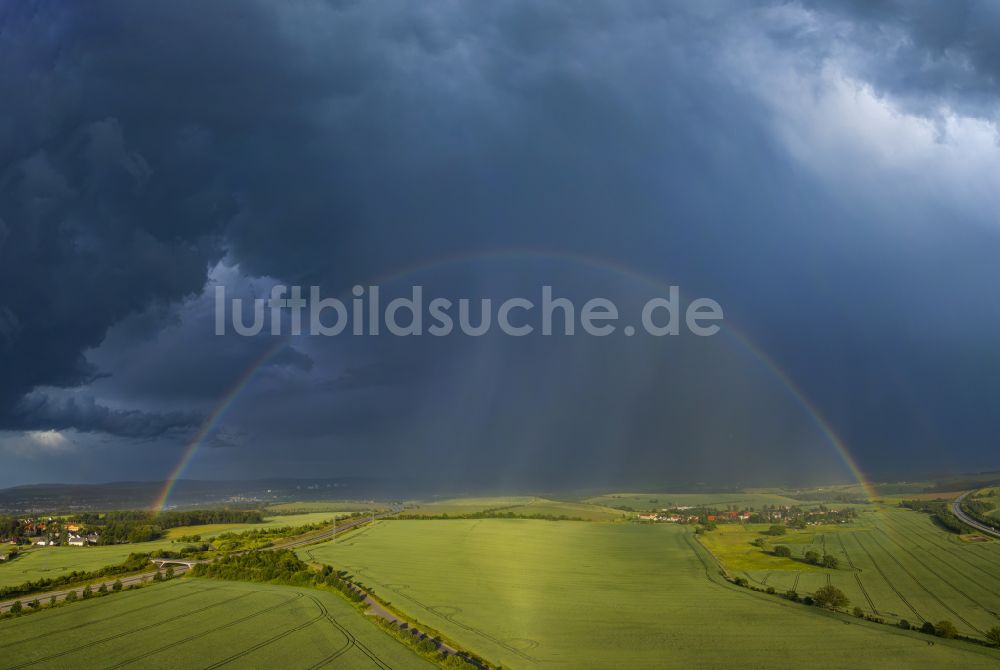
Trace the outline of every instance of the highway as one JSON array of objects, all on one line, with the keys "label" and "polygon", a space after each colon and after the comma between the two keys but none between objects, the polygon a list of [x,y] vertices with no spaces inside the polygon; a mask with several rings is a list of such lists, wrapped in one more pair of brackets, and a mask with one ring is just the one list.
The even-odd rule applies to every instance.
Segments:
[{"label": "highway", "polygon": [[961,502],[973,491],[967,491],[957,498],[952,504],[952,512],[959,520],[985,534],[995,537],[1000,538],[1000,531],[997,527],[984,524],[966,514],[961,508]]},{"label": "highway", "polygon": [[[331,539],[338,534],[374,520],[397,514],[403,508],[393,508],[392,510],[376,515],[357,518],[319,533],[286,543],[270,547],[265,550],[290,549]],[[32,594],[0,602],[0,613],[7,611],[14,602],[20,601],[24,607],[36,599],[41,603],[48,603],[54,595],[57,600],[63,600],[71,591],[81,597],[86,584],[62,590]],[[173,568],[175,575],[181,575],[188,571],[189,566],[202,561],[187,561],[178,558],[175,564],[174,559],[154,558],[153,561],[162,561]],[[152,580],[157,571],[144,572],[119,578],[124,587]],[[95,593],[103,583],[110,591],[118,577],[96,582],[89,585]],[[247,552],[236,552],[240,554]]]}]

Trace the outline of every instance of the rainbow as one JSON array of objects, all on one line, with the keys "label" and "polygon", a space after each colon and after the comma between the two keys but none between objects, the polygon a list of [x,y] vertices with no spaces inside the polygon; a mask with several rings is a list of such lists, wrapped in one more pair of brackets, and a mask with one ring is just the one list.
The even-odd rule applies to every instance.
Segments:
[{"label": "rainbow", "polygon": [[191,463],[205,439],[216,427],[240,394],[251,382],[258,371],[287,345],[290,338],[286,336],[280,338],[263,352],[240,376],[234,385],[225,393],[202,423],[198,430],[182,451],[181,457],[166,479],[163,487],[153,504],[153,511],[162,512],[166,507],[173,489],[183,473]]},{"label": "rainbow", "polygon": [[[512,248],[485,252],[456,254],[427,260],[366,281],[363,285],[381,285],[415,274],[455,264],[497,259],[520,260],[534,258],[541,260],[561,260],[607,270],[630,277],[662,290],[670,287],[666,282],[611,260],[596,258],[570,252]],[[283,336],[256,358],[217,403],[183,451],[177,464],[170,472],[159,495],[152,506],[156,512],[166,509],[173,488],[193,460],[206,438],[218,425],[220,421],[242,392],[253,380],[257,372],[290,342],[291,336]],[[877,494],[846,445],[822,413],[795,382],[763,351],[744,334],[725,321],[726,325],[722,330],[748,351],[777,378],[812,420],[819,430],[834,448],[838,456],[870,500],[876,498]]]}]

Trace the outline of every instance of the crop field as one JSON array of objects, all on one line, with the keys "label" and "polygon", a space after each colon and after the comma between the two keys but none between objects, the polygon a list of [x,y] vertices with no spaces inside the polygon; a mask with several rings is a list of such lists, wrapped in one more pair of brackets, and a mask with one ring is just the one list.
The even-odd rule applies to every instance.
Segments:
[{"label": "crop field", "polygon": [[321,500],[317,501],[307,501],[280,503],[271,505],[266,508],[267,512],[280,515],[322,512],[335,512],[340,513],[363,512],[375,509],[376,510],[387,509],[392,506],[389,502],[369,501],[335,500]]},{"label": "crop field", "polygon": [[[185,536],[200,535],[204,540],[226,532],[241,532],[249,530],[257,530],[273,528],[302,526],[320,523],[332,523],[334,519],[350,513],[344,510],[339,513],[329,511],[281,515],[265,517],[263,523],[212,524],[177,527],[170,529],[167,533],[168,539],[174,539]],[[146,544],[132,545],[136,547],[146,546]]]},{"label": "crop field", "polygon": [[422,501],[406,508],[404,514],[435,516],[444,514],[455,515],[470,514],[492,509],[531,504],[535,497],[530,496],[510,496],[508,497],[481,497],[445,499],[433,501]]},{"label": "crop field", "polygon": [[123,562],[131,552],[149,552],[161,549],[177,548],[168,539],[146,543],[87,547],[76,547],[64,546],[31,548],[12,561],[0,563],[0,586],[18,585],[27,581],[45,578],[54,578],[75,570],[88,571]]},{"label": "crop field", "polygon": [[759,509],[766,505],[809,507],[810,503],[805,503],[783,495],[771,493],[753,493],[735,492],[733,493],[621,493],[607,494],[587,499],[583,502],[615,508],[627,507],[637,511],[654,510],[677,506],[712,506],[724,509],[731,504],[740,508],[751,507]]},{"label": "crop field", "polygon": [[377,628],[337,595],[317,590],[184,578],[159,585],[0,622],[0,661],[4,668],[135,668],[220,667],[295,668],[329,667],[346,669],[435,668]]},{"label": "crop field", "polygon": [[[841,564],[832,570],[766,555],[746,542],[741,544],[744,555],[736,548],[718,553],[719,557],[734,574],[746,576],[757,586],[772,586],[780,592],[795,590],[801,594],[810,593],[828,582],[844,591],[855,606],[891,621],[905,619],[913,624],[951,620],[963,635],[983,637],[985,630],[1000,624],[1000,542],[967,543],[935,526],[928,515],[896,508],[882,508],[863,514],[854,524],[832,527],[819,527],[798,533],[798,543],[770,537],[771,544],[787,544],[795,557],[810,549],[836,556]],[[756,563],[748,564],[746,555],[757,555]],[[805,544],[801,542],[802,534],[812,534]],[[707,545],[714,548],[718,541],[706,539]]]},{"label": "crop field", "polygon": [[790,667],[828,668],[997,667],[1000,652],[956,641],[942,640],[838,615],[732,585],[719,578],[713,558],[695,541],[690,528],[668,524],[582,523],[487,519],[431,521],[382,521],[362,533],[299,551],[304,558],[348,569],[396,607],[490,659],[514,668],[701,667]]}]

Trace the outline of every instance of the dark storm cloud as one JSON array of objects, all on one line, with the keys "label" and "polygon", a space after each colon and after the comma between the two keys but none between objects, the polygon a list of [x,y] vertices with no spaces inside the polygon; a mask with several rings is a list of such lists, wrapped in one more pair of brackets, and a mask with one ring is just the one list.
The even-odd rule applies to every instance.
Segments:
[{"label": "dark storm cloud", "polygon": [[99,404],[92,396],[57,398],[36,391],[22,398],[7,420],[9,428],[24,430],[56,430],[73,429],[81,433],[98,432],[120,437],[139,438],[149,438],[160,437],[167,433],[187,431],[199,424],[202,418],[194,412],[169,412],[165,413],[115,409]]},{"label": "dark storm cloud", "polygon": [[[212,281],[246,292],[256,282],[318,283],[334,293],[432,259],[482,250],[529,247],[610,259],[721,300],[729,318],[763,344],[874,466],[933,453],[943,441],[959,436],[972,454],[990,440],[992,419],[981,407],[1000,396],[1000,360],[982,332],[1000,321],[996,308],[979,309],[980,331],[966,321],[984,285],[996,284],[998,246],[988,198],[964,196],[966,174],[927,161],[930,186],[883,168],[869,153],[837,154],[849,142],[823,139],[844,120],[824,94],[826,69],[876,89],[891,112],[936,113],[939,101],[964,114],[994,115],[997,80],[996,14],[985,2],[950,5],[877,3],[799,4],[514,3],[444,4],[101,2],[82,5],[43,3],[11,5],[0,18],[0,100],[0,310],[0,429],[72,429],[145,437],[189,430],[259,360],[269,341],[212,335]],[[330,453],[330,460],[370,468],[419,452],[441,476],[472,477],[478,466],[513,476],[530,462],[553,481],[587,472],[701,475],[690,444],[731,455],[743,437],[740,458],[703,457],[730,472],[750,471],[752,451],[788,461],[770,447],[812,442],[800,415],[791,417],[774,389],[757,400],[746,380],[768,385],[751,369],[720,370],[698,357],[726,392],[714,397],[693,366],[671,367],[669,343],[634,359],[598,344],[507,347],[495,342],[406,342],[377,337],[362,343],[298,342],[269,361],[215,440],[250,445],[262,462]],[[473,278],[445,273],[456,288],[487,293],[525,268],[499,264]],[[858,184],[820,170],[829,164],[848,173],[872,169],[874,177]],[[82,387],[97,400],[68,400],[52,387]],[[678,375],[673,384],[643,376],[660,367]],[[921,326],[928,301],[937,309],[934,329]],[[845,133],[872,122],[861,113]]]},{"label": "dark storm cloud", "polygon": [[1000,6],[988,0],[960,0],[945,3],[923,0],[912,2],[901,0],[846,0],[835,2],[805,2],[805,6],[816,9],[825,20],[848,20],[848,38],[863,51],[861,73],[878,88],[932,114],[943,104],[963,112],[995,118],[999,110],[997,97],[1000,92]]}]

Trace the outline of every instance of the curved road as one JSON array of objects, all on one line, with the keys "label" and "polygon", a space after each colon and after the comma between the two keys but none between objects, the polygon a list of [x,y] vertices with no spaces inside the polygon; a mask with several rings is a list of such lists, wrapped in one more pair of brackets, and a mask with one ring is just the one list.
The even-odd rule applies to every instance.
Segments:
[{"label": "curved road", "polygon": [[957,498],[952,504],[952,511],[955,516],[964,523],[985,534],[998,538],[1000,538],[1000,529],[994,526],[987,525],[971,517],[961,509],[961,502],[973,491],[967,491]]}]

